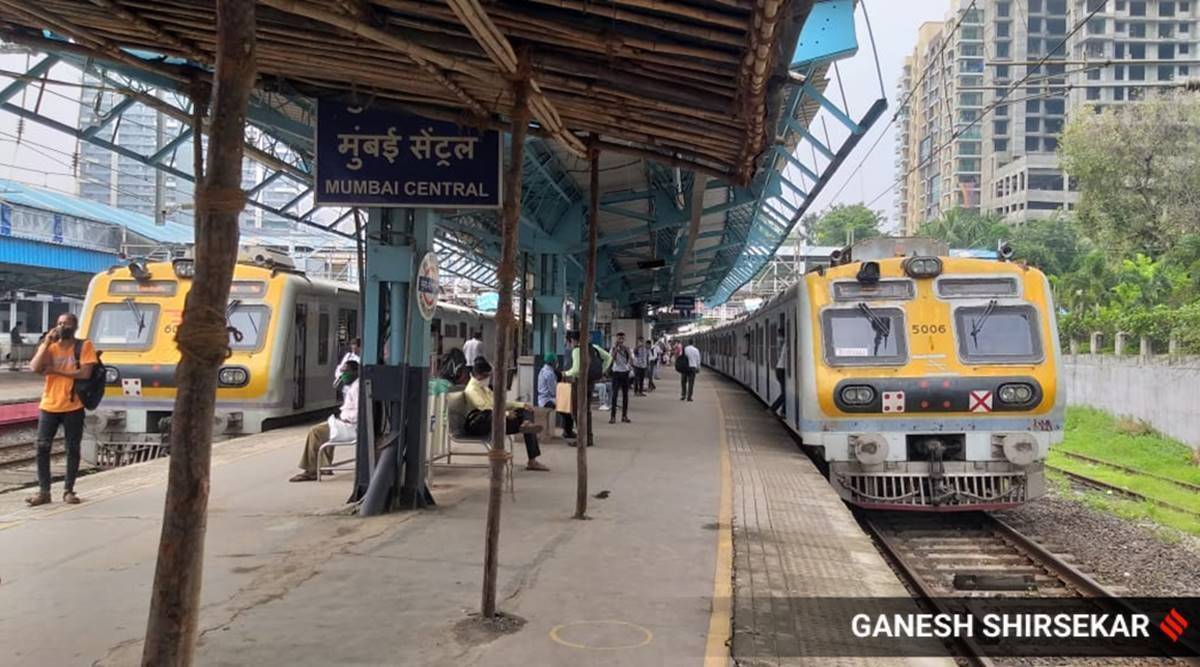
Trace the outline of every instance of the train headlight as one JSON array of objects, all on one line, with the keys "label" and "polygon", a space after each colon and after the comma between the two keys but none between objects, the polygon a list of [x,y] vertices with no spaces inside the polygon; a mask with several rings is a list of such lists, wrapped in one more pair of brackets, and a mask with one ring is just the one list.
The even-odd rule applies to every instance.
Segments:
[{"label": "train headlight", "polygon": [[869,405],[875,399],[875,392],[872,387],[860,385],[850,385],[841,389],[840,395],[843,402],[848,405],[857,406]]},{"label": "train headlight", "polygon": [[195,272],[195,265],[193,259],[184,259],[182,258],[173,260],[172,265],[173,270],[177,278],[182,279],[190,279],[194,278]]},{"label": "train headlight", "polygon": [[942,271],[942,263],[940,259],[936,257],[912,257],[907,259],[903,263],[903,267],[906,274],[913,278],[932,278],[938,276]]},{"label": "train headlight", "polygon": [[245,386],[248,382],[248,372],[245,368],[239,367],[225,367],[220,369],[218,378],[220,386],[227,387],[240,387]]},{"label": "train headlight", "polygon": [[105,383],[108,385],[116,385],[120,383],[121,376],[118,368],[111,366],[105,366]]},{"label": "train headlight", "polygon": [[1030,403],[1034,396],[1033,386],[1023,383],[1002,384],[996,392],[1000,402],[1011,405],[1024,405]]}]

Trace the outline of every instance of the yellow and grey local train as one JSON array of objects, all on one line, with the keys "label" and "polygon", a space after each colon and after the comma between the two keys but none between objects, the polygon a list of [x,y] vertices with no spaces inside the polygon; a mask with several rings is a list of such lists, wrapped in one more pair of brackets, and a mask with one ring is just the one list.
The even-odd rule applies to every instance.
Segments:
[{"label": "yellow and grey local train", "polygon": [[[360,330],[359,293],[357,287],[308,277],[285,256],[266,250],[248,249],[239,254],[226,311],[231,353],[219,370],[214,435],[219,438],[259,432],[304,416],[333,410],[338,401],[333,384],[335,369]],[[174,340],[194,272],[193,259],[183,257],[168,261],[145,263],[133,262],[94,276],[90,284],[81,321],[81,331],[102,354],[107,370],[107,389],[100,407],[87,415],[85,457],[113,465],[139,458],[125,455],[146,445],[161,445],[168,432],[175,399],[175,371],[181,357]],[[461,346],[471,331],[482,330],[489,341],[491,317],[467,308],[446,304],[439,307],[432,323],[433,351]]]},{"label": "yellow and grey local train", "polygon": [[871,239],[834,255],[832,266],[807,272],[800,281],[741,319],[695,335],[706,365],[738,381],[768,404],[780,395],[775,368],[785,368],[785,424],[825,458],[830,483],[845,501],[864,508],[939,511],[999,509],[1018,505],[1044,494],[1044,460],[1051,445],[1061,440],[1064,410],[1059,346],[1051,290],[1041,271],[1007,259],[1012,252],[1002,246],[998,259],[951,257],[943,243],[924,239]]}]

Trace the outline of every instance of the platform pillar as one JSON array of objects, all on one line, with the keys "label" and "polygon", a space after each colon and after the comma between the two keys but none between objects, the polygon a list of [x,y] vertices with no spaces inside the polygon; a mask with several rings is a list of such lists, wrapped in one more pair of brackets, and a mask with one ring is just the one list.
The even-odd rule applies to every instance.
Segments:
[{"label": "platform pillar", "polygon": [[561,259],[556,254],[536,254],[534,281],[535,285],[533,303],[533,352],[535,356],[535,367],[540,367],[544,355],[552,353],[558,355],[562,354],[564,349],[564,337],[567,325],[562,319],[563,303],[566,290],[565,279],[565,268]]},{"label": "platform pillar", "polygon": [[[360,512],[364,516],[402,508],[416,508],[434,504],[426,484],[424,465],[428,430],[425,426],[427,410],[429,370],[429,326],[419,312],[414,289],[421,258],[432,249],[436,214],[427,209],[371,209],[368,216],[363,304],[363,365],[355,498],[364,500]],[[375,453],[379,453],[379,466],[375,465]]]}]

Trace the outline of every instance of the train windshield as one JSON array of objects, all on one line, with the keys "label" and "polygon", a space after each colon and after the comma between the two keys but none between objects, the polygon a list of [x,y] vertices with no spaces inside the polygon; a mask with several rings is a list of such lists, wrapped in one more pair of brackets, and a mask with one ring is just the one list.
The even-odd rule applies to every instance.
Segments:
[{"label": "train windshield", "polygon": [[96,346],[102,349],[146,349],[151,345],[159,310],[159,304],[135,303],[131,298],[122,303],[109,303],[97,305],[93,311],[91,326],[88,336]]},{"label": "train windshield", "polygon": [[235,299],[230,302],[226,313],[227,325],[230,329],[229,336],[229,347],[233,350],[255,350],[259,349],[264,339],[269,318],[269,309],[262,305],[246,305]]},{"label": "train windshield", "polygon": [[877,308],[861,303],[855,308],[826,310],[823,315],[823,333],[826,361],[832,365],[902,365],[906,359],[905,332],[902,310],[894,308]]},{"label": "train windshield", "polygon": [[1042,357],[1042,347],[1038,329],[1037,311],[1030,305],[999,305],[995,299],[984,306],[959,307],[955,312],[959,352],[961,357],[968,362],[993,363],[1027,363],[1039,361]]}]

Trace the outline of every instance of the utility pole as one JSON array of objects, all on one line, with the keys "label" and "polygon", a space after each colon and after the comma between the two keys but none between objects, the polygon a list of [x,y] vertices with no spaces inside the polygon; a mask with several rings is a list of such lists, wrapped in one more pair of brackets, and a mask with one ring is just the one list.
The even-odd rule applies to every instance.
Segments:
[{"label": "utility pole", "polygon": [[501,260],[496,274],[499,289],[497,310],[495,316],[495,356],[497,367],[494,374],[491,443],[488,458],[490,465],[490,481],[485,534],[485,560],[481,611],[483,618],[493,618],[496,613],[496,598],[498,567],[498,547],[505,464],[510,455],[505,449],[509,348],[514,330],[512,299],[516,272],[524,143],[531,113],[528,104],[530,88],[529,58],[523,53],[516,78],[513,82],[514,105],[511,114],[511,154],[504,185],[502,220]]},{"label": "utility pole", "polygon": [[575,519],[586,519],[588,483],[587,456],[587,447],[590,443],[591,428],[590,395],[592,385],[588,382],[591,352],[590,327],[595,288],[596,261],[598,236],[599,168],[599,153],[597,137],[592,135],[589,149],[590,175],[588,227],[588,252],[585,271],[584,286],[580,307],[579,355],[580,367],[573,398],[577,407],[575,414],[579,416],[576,431],[579,435],[577,450],[577,489]]},{"label": "utility pole", "polygon": [[[154,218],[156,226],[165,226],[166,219],[165,204],[165,172],[156,165],[152,165],[155,173]],[[165,123],[164,114],[156,109],[155,117],[156,121],[155,125],[156,137],[155,147],[156,154],[164,148],[165,138]],[[154,95],[161,99],[161,90],[156,89]]]},{"label": "utility pole", "polygon": [[[144,667],[186,667],[192,664],[199,619],[210,473],[213,421],[218,370],[229,350],[224,312],[227,305],[239,241],[238,216],[246,202],[240,186],[247,107],[255,79],[256,52],[255,29],[255,0],[216,0],[216,53],[211,131],[204,178],[197,169],[195,236],[195,273],[175,340],[182,356],[176,373],[177,389],[170,434],[169,473],[159,547],[142,658]],[[196,167],[200,164],[202,94],[198,85],[193,94]]]}]

